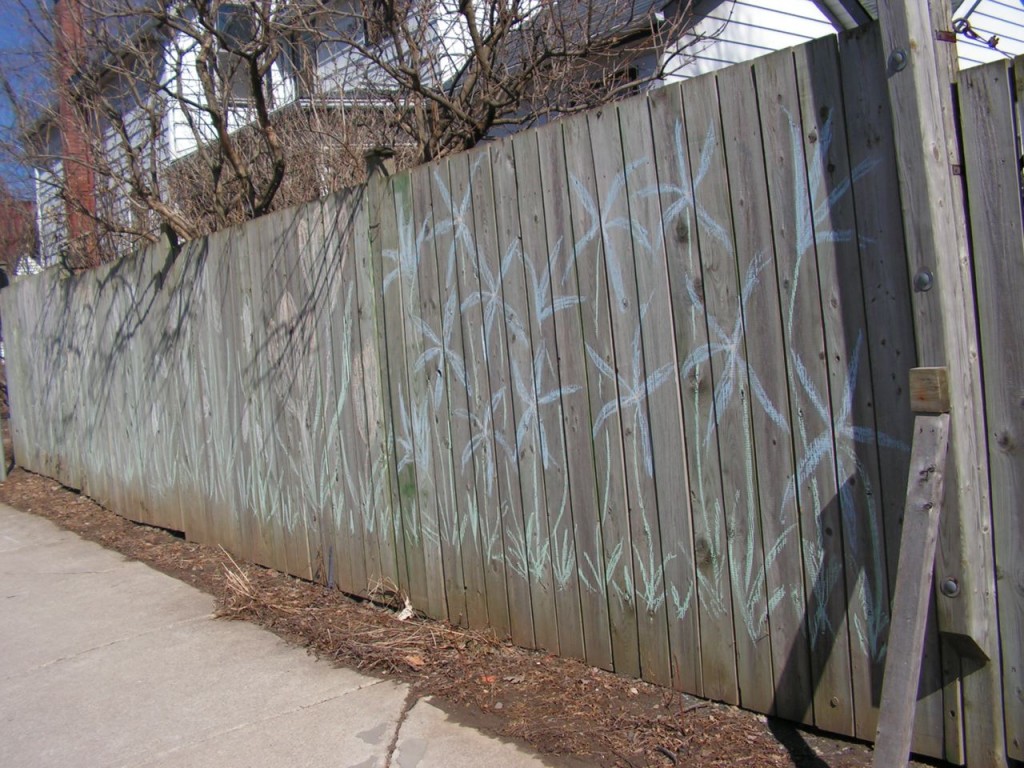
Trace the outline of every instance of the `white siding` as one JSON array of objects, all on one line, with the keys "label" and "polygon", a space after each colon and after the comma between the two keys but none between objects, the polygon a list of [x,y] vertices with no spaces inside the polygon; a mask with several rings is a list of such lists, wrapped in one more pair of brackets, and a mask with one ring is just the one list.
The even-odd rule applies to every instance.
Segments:
[{"label": "white siding", "polygon": [[[174,44],[168,46],[166,56],[167,87],[171,95],[166,122],[168,135],[167,148],[171,160],[180,158],[194,151],[200,142],[213,141],[216,137],[208,114],[201,109],[189,107],[186,115],[185,104],[202,104],[205,100],[201,83],[198,76],[196,57],[197,50],[195,41],[181,35]],[[276,62],[271,69],[272,108],[277,109],[295,100],[294,78]],[[227,117],[229,133],[255,121],[255,114],[253,110],[240,107],[228,110]],[[180,91],[181,99],[175,98]]]},{"label": "white siding", "polygon": [[39,258],[42,266],[50,266],[57,263],[60,252],[67,242],[67,231],[65,206],[60,196],[60,189],[63,172],[63,163],[59,159],[54,161],[53,166],[48,169],[36,168],[35,179],[37,214],[37,224],[39,240]]},{"label": "white siding", "polygon": [[[968,19],[973,29],[987,41],[994,35],[1000,38],[996,49],[989,47],[984,43],[971,40],[959,34],[957,49],[961,67],[964,68],[996,60],[1006,55],[1015,56],[1024,54],[1024,7],[1019,0],[983,0],[971,14]],[[954,20],[960,18],[971,9],[974,0],[966,0],[954,16]]]},{"label": "white siding", "polygon": [[[127,104],[122,105],[128,145],[120,132],[110,125],[104,126],[103,137],[104,160],[110,172],[109,177],[97,176],[97,205],[101,217],[114,226],[131,230],[138,230],[144,223],[138,219],[139,212],[131,207],[133,173],[140,173],[145,180],[150,172],[149,163],[154,160],[153,143],[162,141],[161,135],[154,136],[150,121],[149,105]],[[134,245],[133,239],[123,234],[114,234],[105,245],[113,248],[120,256],[129,253]],[[132,168],[130,153],[135,155],[139,167]]]},{"label": "white siding", "polygon": [[836,32],[831,21],[812,0],[711,0],[694,5],[694,13],[702,17],[683,38],[666,68],[669,73],[668,80],[684,79],[715,70],[778,50],[803,43]]}]

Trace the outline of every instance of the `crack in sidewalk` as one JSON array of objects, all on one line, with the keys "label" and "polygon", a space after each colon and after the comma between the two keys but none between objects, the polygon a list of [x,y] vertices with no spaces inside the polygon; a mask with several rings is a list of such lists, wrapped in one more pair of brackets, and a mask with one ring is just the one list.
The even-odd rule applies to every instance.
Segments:
[{"label": "crack in sidewalk", "polygon": [[410,711],[418,702],[421,699],[411,687],[407,694],[397,721],[392,739],[389,745],[385,758],[384,768],[392,768],[392,762],[394,754],[396,750],[401,731]]}]

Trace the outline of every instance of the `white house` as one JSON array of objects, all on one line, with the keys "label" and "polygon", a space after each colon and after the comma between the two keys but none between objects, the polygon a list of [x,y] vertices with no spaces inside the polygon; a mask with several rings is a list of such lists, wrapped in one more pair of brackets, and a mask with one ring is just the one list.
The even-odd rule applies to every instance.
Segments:
[{"label": "white house", "polygon": [[[687,78],[866,23],[877,16],[876,0],[695,0],[691,8],[694,19],[681,39],[662,54],[667,80]],[[157,38],[163,47],[165,86],[181,95],[169,101],[149,159],[162,169],[195,151],[199,143],[213,138],[214,132],[201,111],[185,109],[182,104],[203,101],[203,90],[196,74],[196,41],[174,35]],[[956,29],[961,66],[972,66],[998,57],[1024,54],[1024,8],[1019,0],[955,0],[951,29]],[[53,264],[68,236],[67,216],[58,181],[65,172],[57,133],[51,130],[48,136],[52,161],[36,170],[37,219],[41,255]],[[365,78],[366,69],[356,52],[336,42],[317,45],[311,55],[319,93],[330,92],[334,99],[354,98],[352,72]],[[294,56],[280,56],[270,70],[270,107],[278,109],[310,97],[300,80]],[[252,22],[250,7],[240,2],[221,4],[217,19],[219,33],[244,39]],[[631,20],[675,13],[687,6],[685,0],[631,0]],[[148,107],[125,97],[124,126],[141,136],[153,134]],[[104,150],[111,165],[133,162],[125,153],[123,129],[107,123],[104,128]],[[130,208],[128,190],[118,190],[118,174],[110,174],[103,199],[126,221],[139,214]],[[229,124],[237,128],[253,118],[242,92],[236,106],[229,110]],[[449,37],[445,49],[456,56],[460,46],[450,44],[450,37],[466,36],[466,30],[450,23],[437,33]],[[441,60],[429,77],[446,78],[456,67],[455,61]],[[594,0],[591,7],[604,3],[621,5],[623,0]],[[334,0],[339,7],[357,0]],[[147,34],[143,24],[134,34]],[[346,24],[344,16],[333,16]]]}]

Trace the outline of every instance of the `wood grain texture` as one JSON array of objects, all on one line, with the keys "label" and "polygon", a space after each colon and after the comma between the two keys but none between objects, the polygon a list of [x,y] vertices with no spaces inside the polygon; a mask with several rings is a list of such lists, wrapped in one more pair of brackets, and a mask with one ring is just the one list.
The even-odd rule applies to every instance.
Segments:
[{"label": "wood grain texture", "polygon": [[[651,177],[652,152],[627,164],[623,149],[619,109],[611,106],[588,115],[591,141],[605,150],[594,154],[597,208],[603,242],[604,268],[609,289],[608,302],[615,356],[615,375],[618,392],[616,403],[604,406],[607,422],[618,420],[621,430],[631,547],[623,556],[632,558],[632,589],[638,629],[641,671],[643,678],[668,686],[672,678],[668,644],[667,618],[657,496],[654,475],[652,431],[651,393],[670,371],[661,360],[649,359],[645,352],[654,352],[645,340],[645,317],[655,296],[651,279],[641,286],[642,271],[636,266],[652,259],[647,247],[646,226],[636,213],[633,199],[643,185],[641,170],[648,164],[647,175]],[[642,130],[645,134],[631,136],[633,140],[650,143],[650,126],[644,120]],[[637,98],[629,102],[635,109],[643,109],[643,102]],[[658,354],[671,353],[671,348],[658,350]],[[597,367],[601,376],[608,374]],[[646,326],[650,334],[652,322]]]},{"label": "wood grain texture", "polygon": [[528,445],[531,434],[536,452],[534,468],[542,480],[546,519],[541,526],[547,535],[538,548],[550,571],[550,586],[553,592],[559,654],[574,658],[585,659],[585,640],[581,611],[578,562],[573,533],[573,516],[563,428],[562,397],[565,393],[558,372],[558,349],[554,339],[555,315],[576,308],[571,300],[566,304],[555,303],[552,291],[553,272],[550,256],[565,257],[565,251],[549,254],[538,139],[535,132],[522,132],[512,139],[512,149],[514,154],[520,237],[522,246],[522,295],[529,341],[529,362],[519,369],[517,388],[526,404],[526,412],[521,412],[518,432],[526,428]]},{"label": "wood grain texture", "polygon": [[[893,124],[879,27],[819,42],[573,117],[399,174],[187,244],[169,263],[158,250],[71,279],[56,273],[18,282],[3,294],[16,453],[25,465],[82,487],[126,516],[175,527],[258,562],[360,594],[399,592],[426,614],[694,693],[870,739],[875,730],[901,530],[912,424],[909,370],[917,360],[916,335],[930,355],[961,331],[943,331],[950,299],[935,300],[951,278],[933,265],[937,286],[913,299],[904,251],[933,258],[900,210],[921,211],[920,189],[900,189],[906,127]],[[1015,510],[1017,381],[1015,310],[1022,224],[1013,153],[986,151],[1012,140],[1013,85],[1006,65],[995,75],[964,76],[961,112],[977,116],[963,132],[978,159],[966,163],[985,308],[979,307],[990,432],[983,446],[991,458],[1000,598],[1014,590],[1012,558],[1021,543]],[[1010,663],[997,691],[993,669],[960,655],[927,614],[912,749],[957,762],[987,760],[1001,722],[1018,750],[1017,714],[985,703],[1019,696],[1019,671]],[[961,568],[961,544],[986,525],[980,514],[944,538],[940,567]],[[1019,657],[1019,605],[1002,598],[1002,659]],[[970,427],[969,410],[953,413],[953,432]],[[965,342],[961,362],[969,367],[975,351]],[[960,303],[970,286],[958,272]]]},{"label": "wood grain texture", "polygon": [[794,418],[792,426],[798,464],[783,503],[796,505],[801,521],[805,578],[805,609],[813,678],[815,724],[829,730],[853,734],[854,727],[850,653],[839,490],[833,456],[835,417],[829,399],[829,385],[823,312],[815,247],[814,203],[808,183],[799,107],[799,95],[792,52],[779,52],[754,64],[772,210],[784,335],[788,361],[789,394]]},{"label": "wood grain texture", "polygon": [[[684,383],[680,374],[682,361],[675,330],[680,320],[675,314],[683,310],[674,306],[673,267],[685,250],[686,242],[670,219],[686,196],[680,192],[688,185],[680,109],[680,88],[666,88],[649,95],[647,115],[642,108],[620,112],[626,166],[630,167],[642,157],[650,157],[649,162],[639,165],[630,186],[636,206],[634,217],[649,235],[634,243],[634,251],[646,244],[650,252],[637,259],[638,291],[651,297],[646,318],[665,318],[671,322],[647,322],[644,334],[645,355],[650,370],[663,372],[664,380],[656,379],[653,393],[648,388],[649,408],[656,428],[652,428],[652,457],[656,480],[670,659],[674,686],[694,693],[702,690],[700,654],[686,651],[700,647],[691,498],[685,429]],[[691,212],[680,210],[675,215],[684,216]]]},{"label": "wood grain texture", "polygon": [[489,622],[500,638],[506,638],[512,635],[511,598],[506,583],[506,562],[502,531],[501,509],[496,501],[498,492],[495,463],[495,445],[492,430],[492,395],[489,381],[487,348],[484,333],[484,304],[470,299],[481,294],[481,281],[477,258],[479,243],[473,229],[475,219],[474,179],[486,158],[482,152],[450,158],[448,168],[448,179],[440,178],[438,184],[448,183],[453,219],[459,225],[459,236],[455,237],[454,254],[460,300],[461,328],[467,385],[467,409],[465,415],[471,438],[463,447],[460,459],[464,471],[472,467],[476,495],[466,494],[467,504],[475,518],[482,556]]},{"label": "wood grain texture", "polygon": [[[727,513],[731,514],[732,498],[726,498],[722,489],[720,434],[715,429],[715,383],[708,360],[714,345],[726,341],[716,336],[704,304],[704,267],[723,263],[734,258],[723,167],[723,147],[713,138],[722,135],[716,79],[703,77],[687,84],[681,95],[686,104],[685,123],[681,122],[678,151],[690,172],[668,177],[694,203],[691,215],[684,213],[675,226],[680,245],[669,254],[668,267],[674,309],[674,328],[680,366],[696,579],[694,597],[699,618],[701,642],[701,676],[704,695],[734,703],[739,701],[735,622],[730,561]],[[736,327],[727,321],[722,332],[732,335]],[[709,181],[706,187],[695,178],[698,174]],[[695,158],[703,174],[693,172]]]},{"label": "wood grain texture", "polygon": [[1005,61],[964,72],[958,89],[962,112],[974,118],[964,121],[962,130],[984,374],[988,456],[992,490],[992,523],[995,548],[1007,751],[1013,759],[1024,760],[1024,571],[1018,563],[1024,543],[1024,524],[1019,513],[1019,500],[1024,497],[1024,407],[1024,354],[1021,347],[1024,329],[1017,299],[1024,290],[1024,228],[1020,200],[1020,172],[1014,147],[1020,128],[1019,103],[1014,102],[1022,80],[1019,59],[1011,70]]},{"label": "wood grain texture", "polygon": [[[906,68],[887,79],[894,118],[894,132],[909,270],[913,273],[929,267],[937,278],[932,291],[913,293],[919,365],[946,365],[950,372],[952,414],[950,493],[937,558],[937,579],[956,578],[961,585],[961,594],[953,599],[936,592],[939,628],[964,656],[983,660],[996,658],[998,640],[987,464],[976,317],[969,309],[973,283],[964,246],[964,218],[959,187],[950,167],[950,147],[954,141],[947,102],[952,68],[936,50],[933,20],[950,18],[949,4],[943,0],[931,3],[882,1],[878,7],[885,56],[897,49],[912,51]],[[994,765],[1005,765],[1005,735],[1001,707],[1001,682],[997,664],[977,663],[974,672],[963,676],[964,705],[978,713],[965,728],[968,761]]]},{"label": "wood grain texture", "polygon": [[589,664],[604,669],[613,669],[613,663],[604,553],[591,416],[588,399],[573,389],[586,380],[587,354],[584,344],[583,325],[584,303],[580,295],[569,197],[570,193],[561,124],[553,124],[540,129],[537,134],[547,253],[552,306],[564,306],[565,310],[552,313],[552,333],[544,337],[553,343],[557,369],[565,449],[565,472],[571,498],[573,535],[586,660]]},{"label": "wood grain texture", "polygon": [[640,652],[637,631],[637,610],[633,591],[634,577],[625,463],[620,421],[613,412],[599,424],[604,408],[614,409],[618,401],[617,382],[613,373],[617,365],[611,330],[610,290],[606,271],[602,223],[598,200],[598,187],[588,120],[567,122],[563,129],[566,169],[569,180],[573,249],[579,295],[588,297],[581,310],[591,424],[590,434],[595,455],[602,548],[602,559],[580,564],[583,571],[592,582],[603,581],[608,598],[614,671],[624,674],[640,676]]},{"label": "wood grain texture", "polygon": [[892,624],[875,746],[874,765],[880,768],[906,764],[909,756],[929,604],[936,544],[941,513],[950,421],[949,414],[917,416],[910,466],[905,516],[893,607]]},{"label": "wood grain texture", "polygon": [[924,367],[910,369],[910,386],[911,408],[915,413],[948,413],[950,409],[948,374],[948,369],[944,367]]},{"label": "wood grain texture", "polygon": [[[876,409],[875,427],[906,446],[912,442],[913,416],[909,402],[909,369],[914,360],[915,343],[911,304],[907,299],[911,290],[905,267],[891,259],[891,253],[903,253],[904,244],[898,181],[888,93],[884,87],[885,67],[878,25],[872,25],[839,37],[840,63],[850,165],[854,168],[874,162],[871,172],[855,179],[852,185],[858,240],[864,244],[860,256],[866,319],[866,344]],[[950,761],[962,762],[962,708],[958,678],[944,679],[933,606],[927,637],[913,750],[927,754],[945,754]],[[891,600],[898,559],[909,452],[888,449],[880,465],[879,496]]]},{"label": "wood grain texture", "polygon": [[[490,153],[497,239],[495,255],[483,272],[496,278],[495,286],[500,292],[503,332],[507,351],[506,414],[511,418],[504,433],[518,477],[521,503],[522,529],[516,515],[515,525],[506,527],[506,561],[524,573],[528,581],[535,640],[538,648],[558,653],[559,639],[551,558],[551,537],[539,407],[537,403],[534,334],[536,301],[528,293],[527,268],[538,255],[534,252],[526,252],[520,218],[520,194],[514,139],[509,139],[493,144]],[[523,187],[529,186],[529,172],[522,175]]]},{"label": "wood grain texture", "polygon": [[[470,370],[473,363],[467,359],[461,317],[463,290],[460,284],[459,258],[465,258],[464,248],[469,231],[462,203],[469,201],[467,189],[460,198],[454,197],[448,162],[441,161],[427,168],[434,235],[433,254],[435,262],[432,272],[436,281],[435,293],[438,306],[439,327],[431,329],[434,350],[423,362],[440,377],[442,408],[447,408],[448,423],[436,425],[450,455],[442,461],[450,471],[451,507],[444,518],[454,552],[461,560],[463,621],[471,627],[488,627],[488,592],[485,559],[485,546],[480,523],[481,505],[472,450],[468,456],[463,451],[472,441],[470,414]],[[449,614],[452,597],[449,593]]]}]

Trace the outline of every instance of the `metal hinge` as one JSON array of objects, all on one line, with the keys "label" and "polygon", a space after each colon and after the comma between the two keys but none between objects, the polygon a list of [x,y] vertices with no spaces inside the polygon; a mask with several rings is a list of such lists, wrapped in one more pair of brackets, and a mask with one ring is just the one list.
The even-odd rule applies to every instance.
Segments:
[{"label": "metal hinge", "polygon": [[935,39],[940,42],[949,43],[957,43],[957,38],[955,31],[946,30],[935,30]]}]

